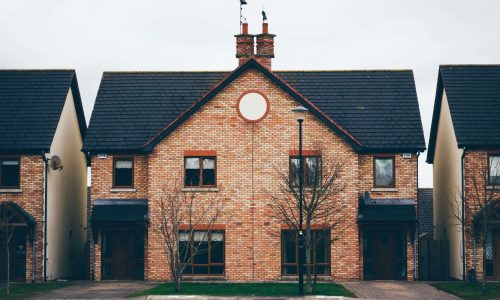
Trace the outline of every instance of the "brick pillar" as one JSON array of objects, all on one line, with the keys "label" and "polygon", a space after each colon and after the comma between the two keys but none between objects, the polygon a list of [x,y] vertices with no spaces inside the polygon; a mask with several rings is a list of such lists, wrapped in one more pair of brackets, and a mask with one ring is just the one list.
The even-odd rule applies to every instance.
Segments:
[{"label": "brick pillar", "polygon": [[255,41],[254,36],[248,33],[248,23],[242,23],[242,30],[241,34],[235,35],[236,39],[236,56],[239,60],[239,65],[243,64],[250,58],[254,56],[254,49]]},{"label": "brick pillar", "polygon": [[257,49],[255,57],[261,64],[270,69],[271,69],[272,58],[274,58],[274,40],[275,34],[269,34],[268,29],[268,23],[264,22],[262,25],[262,33],[257,35],[256,34]]}]

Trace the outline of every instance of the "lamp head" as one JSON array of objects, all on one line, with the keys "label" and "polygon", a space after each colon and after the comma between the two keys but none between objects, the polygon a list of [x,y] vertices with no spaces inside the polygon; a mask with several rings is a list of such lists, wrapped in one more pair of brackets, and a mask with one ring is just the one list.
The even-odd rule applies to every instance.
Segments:
[{"label": "lamp head", "polygon": [[306,112],[308,112],[308,109],[302,106],[298,106],[293,109],[292,108],[292,112],[296,115],[298,121],[303,121],[305,117]]}]

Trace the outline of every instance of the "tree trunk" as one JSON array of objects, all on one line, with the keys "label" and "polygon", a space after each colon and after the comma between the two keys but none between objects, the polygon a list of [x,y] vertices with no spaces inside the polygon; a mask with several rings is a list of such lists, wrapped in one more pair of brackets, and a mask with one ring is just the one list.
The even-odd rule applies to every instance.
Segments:
[{"label": "tree trunk", "polygon": [[10,295],[10,253],[9,244],[7,241],[6,245],[7,244],[6,250],[7,256],[7,272],[6,285],[6,289],[7,295]]},{"label": "tree trunk", "polygon": [[310,226],[310,222],[308,219],[306,222],[306,238],[305,249],[306,255],[305,253],[306,263],[306,290],[308,293],[312,293],[312,280],[311,271],[312,259],[311,255],[312,251],[311,247],[312,248],[311,242],[312,243]]},{"label": "tree trunk", "polygon": [[175,291],[176,293],[180,293],[182,290],[181,284],[181,280],[180,276],[177,276],[174,281],[175,281]]}]

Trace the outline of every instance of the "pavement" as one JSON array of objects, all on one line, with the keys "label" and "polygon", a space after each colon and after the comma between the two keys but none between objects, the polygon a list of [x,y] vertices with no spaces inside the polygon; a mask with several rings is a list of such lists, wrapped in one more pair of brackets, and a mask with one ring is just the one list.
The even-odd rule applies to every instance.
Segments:
[{"label": "pavement", "polygon": [[[124,298],[138,300],[189,300],[193,299],[208,300],[219,300],[223,299],[232,300],[237,299],[241,300],[252,299],[275,300],[288,299],[285,297],[221,297],[199,296],[144,296],[132,298],[126,298],[132,293],[153,287],[159,283],[138,281],[124,282],[120,281],[116,282],[109,281],[105,282],[78,281],[67,287],[36,295],[29,299],[38,299],[42,300],[53,299],[122,299]],[[364,299],[386,299],[411,300],[415,299],[436,300],[456,300],[460,298],[454,296],[438,290],[426,283],[420,282],[384,281],[362,281],[358,282],[347,282],[342,284],[359,298]],[[304,299],[319,299],[323,300],[332,299],[353,299],[346,297],[314,296],[309,296]]]},{"label": "pavement", "polygon": [[360,281],[358,282],[354,282],[342,283],[345,287],[355,294],[358,298],[369,299],[387,299],[410,300],[417,300],[421,299],[430,300],[455,300],[462,299],[452,295],[441,291],[426,283],[422,282],[390,281]]},{"label": "pavement", "polygon": [[[109,281],[105,282],[74,281],[71,286],[36,295],[30,298],[31,299],[43,300],[54,299],[122,299],[135,292],[151,288],[159,283],[143,282],[144,281],[114,282]],[[127,299],[146,299],[146,295],[145,297],[129,298]]]}]

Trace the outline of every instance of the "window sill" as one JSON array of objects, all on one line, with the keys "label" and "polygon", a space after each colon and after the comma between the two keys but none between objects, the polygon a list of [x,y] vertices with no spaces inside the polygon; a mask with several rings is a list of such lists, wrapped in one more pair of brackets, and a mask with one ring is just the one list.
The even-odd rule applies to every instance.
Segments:
[{"label": "window sill", "polygon": [[[283,275],[280,277],[280,281],[297,281],[298,279],[298,275]],[[318,275],[317,277],[318,281],[326,282],[329,281],[333,281],[331,275]],[[313,277],[315,276],[313,275],[312,275]]]},{"label": "window sill", "polygon": [[486,189],[489,190],[500,190],[500,186],[498,185],[494,186],[487,186]]},{"label": "window sill", "polygon": [[22,189],[10,188],[1,188],[0,191],[0,193],[22,193]]},{"label": "window sill", "polygon": [[110,189],[110,192],[114,193],[123,192],[134,192],[138,191],[134,188],[114,188]]},{"label": "window sill", "polygon": [[400,191],[396,188],[372,188],[371,191],[374,192],[397,192]]},{"label": "window sill", "polygon": [[220,191],[219,188],[215,187],[186,187],[181,189],[182,192],[218,192]]},{"label": "window sill", "polygon": [[183,275],[182,278],[183,280],[190,281],[227,281],[227,277],[226,279],[225,275]]}]

